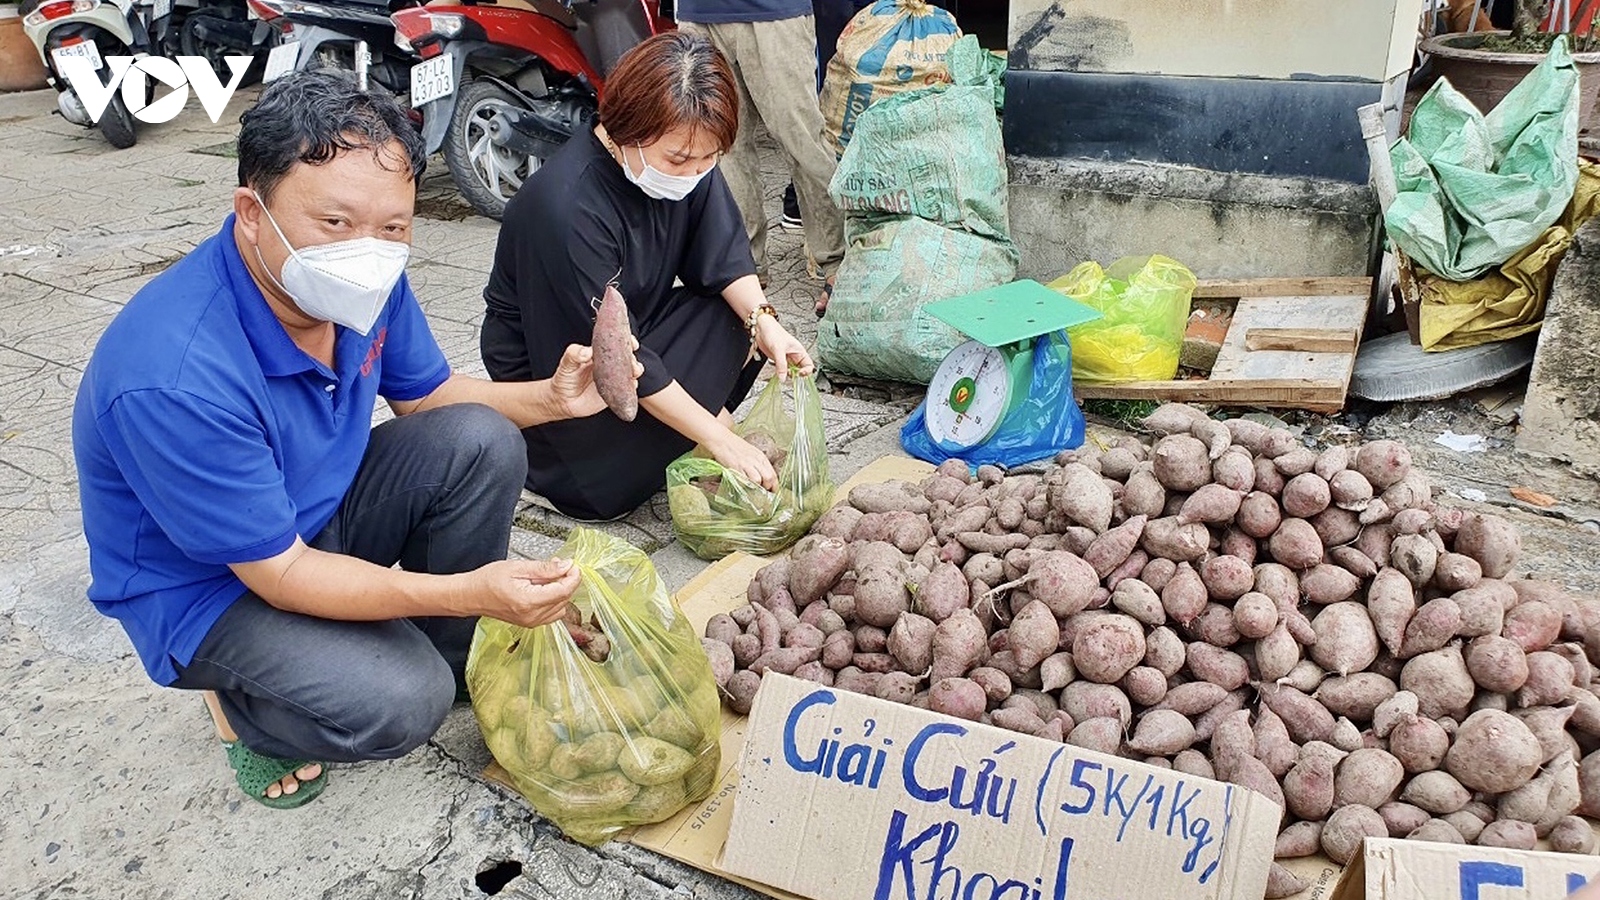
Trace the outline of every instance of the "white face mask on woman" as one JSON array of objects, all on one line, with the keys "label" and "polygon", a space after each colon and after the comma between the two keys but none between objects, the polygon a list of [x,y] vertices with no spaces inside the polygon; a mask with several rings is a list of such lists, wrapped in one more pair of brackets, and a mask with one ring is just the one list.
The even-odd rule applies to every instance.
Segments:
[{"label": "white face mask on woman", "polygon": [[273,276],[262,258],[263,269],[307,316],[342,325],[363,335],[370,332],[395,285],[403,273],[409,257],[409,245],[402,242],[365,237],[296,249],[292,247],[257,193],[256,199],[290,254],[282,266],[282,282]]},{"label": "white face mask on woman", "polygon": [[628,179],[650,198],[676,201],[684,199],[715,166],[709,167],[704,171],[690,176],[670,175],[651,166],[645,157],[642,146],[638,146],[642,167],[642,173],[636,176],[627,162],[625,149],[621,150],[623,161],[622,167]]}]

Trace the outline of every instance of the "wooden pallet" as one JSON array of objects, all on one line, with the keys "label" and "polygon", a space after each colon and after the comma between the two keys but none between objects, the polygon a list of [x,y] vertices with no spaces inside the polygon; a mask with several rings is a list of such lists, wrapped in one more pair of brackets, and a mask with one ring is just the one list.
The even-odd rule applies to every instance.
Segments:
[{"label": "wooden pallet", "polygon": [[1303,409],[1320,413],[1342,410],[1368,309],[1371,278],[1270,278],[1266,279],[1201,281],[1193,299],[1235,303],[1234,316],[1209,379],[1201,379],[1109,384],[1076,384],[1077,395],[1084,399],[1141,399]]}]

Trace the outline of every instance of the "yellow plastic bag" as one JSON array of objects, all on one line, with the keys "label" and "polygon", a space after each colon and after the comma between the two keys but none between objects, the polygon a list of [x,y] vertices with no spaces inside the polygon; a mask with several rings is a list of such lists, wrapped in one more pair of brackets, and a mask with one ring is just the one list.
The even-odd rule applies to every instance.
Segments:
[{"label": "yellow plastic bag", "polygon": [[669,464],[666,473],[669,504],[677,537],[687,548],[703,559],[718,559],[737,550],[762,556],[778,552],[798,540],[831,504],[834,489],[827,472],[827,454],[820,399],[813,377],[791,376],[794,412],[785,409],[782,384],[771,378],[746,418],[732,429],[767,455],[779,475],[776,494],[713,460],[691,453]]},{"label": "yellow plastic bag", "polygon": [[710,793],[720,766],[720,706],[709,663],[690,624],[677,607],[646,554],[626,542],[587,528],[574,528],[558,555],[575,560],[582,577],[567,621],[530,629],[487,618],[479,621],[468,659],[467,681],[478,723],[489,749],[530,805],[575,840],[590,845],[601,843],[628,826],[661,821]]},{"label": "yellow plastic bag", "polygon": [[1102,312],[1103,318],[1070,329],[1074,380],[1090,383],[1113,383],[1170,380],[1176,376],[1196,278],[1191,271],[1171,258],[1156,255],[1145,258],[1123,258],[1104,270],[1095,261],[1084,262],[1047,286]]}]

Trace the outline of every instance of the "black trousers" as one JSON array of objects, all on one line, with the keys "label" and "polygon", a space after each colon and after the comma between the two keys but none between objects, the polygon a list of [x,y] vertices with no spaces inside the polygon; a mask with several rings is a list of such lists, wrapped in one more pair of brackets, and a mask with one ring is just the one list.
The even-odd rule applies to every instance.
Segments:
[{"label": "black trousers", "polygon": [[[476,618],[419,618],[364,622],[330,620],[278,610],[248,591],[223,614],[201,643],[190,665],[179,668],[178,688],[215,690],[232,727],[248,748],[271,756],[338,762],[400,757],[429,739],[447,714],[461,680]],[[310,543],[313,547],[411,571],[447,574],[466,572],[506,556],[512,518],[525,474],[525,458],[518,430],[509,420],[487,407],[465,403],[400,417],[375,428],[357,477],[331,522]]]},{"label": "black trousers", "polygon": [[[624,422],[607,410],[593,416],[532,427],[524,430],[528,463],[527,488],[547,498],[559,511],[581,520],[608,520],[630,513],[664,486],[666,465],[692,448],[694,443],[641,409],[633,422]],[[759,358],[748,361],[750,344],[747,331],[727,305],[690,294],[683,302],[667,301],[672,311],[649,332],[636,335],[641,344],[659,355],[668,371],[695,401],[713,414],[736,408],[748,394],[764,364]],[[491,307],[482,326],[481,348],[490,376],[501,381],[531,379],[522,324],[499,317]]]}]

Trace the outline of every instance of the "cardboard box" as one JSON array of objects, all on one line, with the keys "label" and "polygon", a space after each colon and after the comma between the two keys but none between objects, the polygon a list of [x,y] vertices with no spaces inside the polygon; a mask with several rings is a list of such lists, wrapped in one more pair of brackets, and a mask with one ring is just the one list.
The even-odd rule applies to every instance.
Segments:
[{"label": "cardboard box", "polygon": [[1263,895],[1281,811],[1264,797],[1234,786],[769,673],[764,679],[750,717],[730,830],[720,866],[735,875],[818,900],[892,900],[950,896],[1040,898],[1180,897],[1255,900]]},{"label": "cardboard box", "polygon": [[1347,867],[1331,900],[1457,900],[1560,900],[1600,872],[1600,856],[1524,851],[1404,840],[1367,838],[1362,853]]}]

